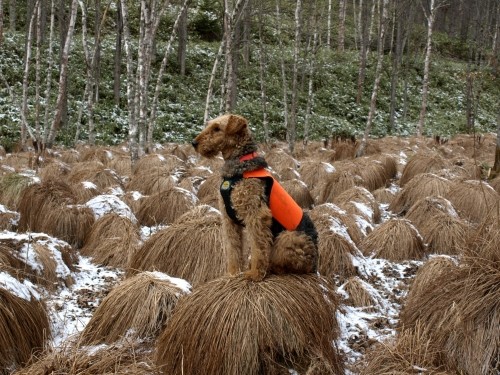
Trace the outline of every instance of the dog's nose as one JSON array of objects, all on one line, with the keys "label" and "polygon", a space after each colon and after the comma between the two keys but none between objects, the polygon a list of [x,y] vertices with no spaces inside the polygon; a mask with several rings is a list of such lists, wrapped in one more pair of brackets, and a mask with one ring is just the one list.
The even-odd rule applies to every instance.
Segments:
[{"label": "dog's nose", "polygon": [[196,148],[198,144],[199,143],[195,140],[194,139],[191,143],[194,148],[196,149]]}]

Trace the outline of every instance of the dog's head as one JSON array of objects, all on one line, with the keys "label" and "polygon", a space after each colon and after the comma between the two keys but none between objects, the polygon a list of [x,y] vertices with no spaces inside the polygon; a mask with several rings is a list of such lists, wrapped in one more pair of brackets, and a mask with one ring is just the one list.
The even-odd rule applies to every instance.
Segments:
[{"label": "dog's head", "polygon": [[192,145],[198,153],[205,157],[210,158],[214,157],[221,152],[225,160],[234,156],[235,152],[239,149],[243,148],[251,139],[251,134],[249,129],[247,120],[241,116],[232,114],[226,114],[209,121],[203,131],[192,141]]}]

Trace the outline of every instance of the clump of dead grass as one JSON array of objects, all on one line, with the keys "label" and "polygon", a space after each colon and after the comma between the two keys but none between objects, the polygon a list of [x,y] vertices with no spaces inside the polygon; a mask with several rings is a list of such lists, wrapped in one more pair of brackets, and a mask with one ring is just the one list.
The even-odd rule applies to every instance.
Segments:
[{"label": "clump of dead grass", "polygon": [[374,257],[387,259],[396,262],[413,259],[422,259],[425,255],[425,246],[422,238],[415,227],[406,219],[391,218],[377,227],[370,233],[365,238],[359,246],[365,256],[373,255]]},{"label": "clump of dead grass", "polygon": [[16,173],[8,173],[0,178],[0,203],[13,210],[17,209],[18,203],[23,190],[31,184],[33,183],[33,179],[30,177]]},{"label": "clump of dead grass", "polygon": [[415,204],[419,200],[427,197],[444,196],[450,191],[452,185],[451,181],[432,173],[424,173],[416,175],[403,187],[389,206],[388,209],[397,214],[403,214],[407,212],[409,208]]},{"label": "clump of dead grass", "polygon": [[454,217],[459,216],[450,201],[440,196],[429,196],[416,201],[410,208],[406,214],[405,217],[418,227],[417,228],[425,230],[427,224],[428,218],[439,214],[444,213]]},{"label": "clump of dead grass", "polygon": [[50,328],[48,316],[44,305],[32,296],[29,300],[19,297],[13,294],[6,289],[0,288],[0,373],[5,375],[11,374],[14,369],[26,364],[33,354],[42,350],[46,342],[50,337]]},{"label": "clump of dead grass", "polygon": [[261,282],[253,283],[241,277],[223,277],[204,284],[180,301],[168,325],[157,341],[156,363],[165,374],[198,374],[201,367],[206,374],[248,375],[284,373],[290,369],[305,373],[312,368],[322,368],[321,374],[344,374],[343,364],[339,354],[333,344],[339,333],[335,312],[338,306],[338,298],[333,291],[333,286],[324,279],[314,275],[272,275]]},{"label": "clump of dead grass", "polygon": [[121,178],[117,175],[115,171],[105,167],[101,162],[95,161],[87,161],[85,162],[80,162],[73,165],[67,177],[68,182],[73,183],[77,183],[87,181],[94,183],[101,190],[111,187],[124,187]]},{"label": "clump of dead grass", "polygon": [[155,272],[143,272],[124,280],[112,289],[95,311],[90,320],[80,335],[79,340],[82,345],[94,345],[104,343],[110,344],[125,336],[140,339],[155,339],[172,315],[172,311],[180,298],[190,290],[176,285],[176,281],[163,273]]},{"label": "clump of dead grass", "polygon": [[343,192],[357,185],[360,181],[360,177],[354,174],[350,170],[341,169],[327,176],[326,180],[318,188],[318,199],[317,204],[328,203],[334,202],[335,198]]},{"label": "clump of dead grass", "polygon": [[381,219],[381,213],[379,205],[371,193],[366,188],[358,186],[354,186],[344,191],[336,197],[334,198],[333,203],[337,205],[342,209],[354,215],[358,215],[363,217],[368,221],[372,223],[379,223]]},{"label": "clump of dead grass", "polygon": [[376,301],[369,292],[366,287],[364,282],[357,276],[350,276],[342,286],[343,290],[347,293],[348,297],[345,304],[355,307],[363,308],[364,311],[374,311],[375,309]]},{"label": "clump of dead grass", "polygon": [[432,173],[437,172],[448,167],[449,165],[444,158],[441,157],[438,153],[424,152],[414,154],[403,169],[399,182],[400,186],[403,187],[407,183],[414,177],[419,174],[424,173]]},{"label": "clump of dead grass", "polygon": [[104,215],[96,221],[85,239],[85,244],[81,250],[81,254],[92,258],[95,263],[105,265],[124,268],[128,265],[130,258],[140,245],[140,235],[138,227],[129,219],[114,213],[109,213]]},{"label": "clump of dead grass", "polygon": [[142,170],[137,170],[135,174],[131,178],[126,187],[127,191],[137,191],[145,195],[149,195],[161,192],[162,191],[167,190],[175,186],[175,180],[172,174],[172,170],[166,166],[162,165],[154,165]]},{"label": "clump of dead grass", "polygon": [[139,201],[139,208],[136,214],[137,219],[141,225],[150,226],[161,224],[170,224],[177,218],[198,204],[198,198],[193,194],[183,189],[176,187],[172,187],[170,188],[156,193],[144,198]]},{"label": "clump of dead grass", "polygon": [[201,184],[197,192],[197,196],[201,204],[208,204],[216,208],[220,208],[219,207],[220,185],[222,181],[222,179],[219,173],[214,173],[205,179]]},{"label": "clump of dead grass", "polygon": [[197,219],[190,217],[179,218],[179,221],[173,223],[168,227],[154,234],[142,245],[132,257],[127,271],[129,275],[133,274],[139,271],[160,271],[170,275],[188,280],[193,285],[198,285],[223,275],[226,269],[226,259],[222,242],[222,227],[220,214],[201,216]]},{"label": "clump of dead grass", "polygon": [[280,182],[282,186],[295,201],[298,205],[304,209],[309,209],[313,207],[314,201],[310,192],[306,184],[298,179],[291,179]]}]

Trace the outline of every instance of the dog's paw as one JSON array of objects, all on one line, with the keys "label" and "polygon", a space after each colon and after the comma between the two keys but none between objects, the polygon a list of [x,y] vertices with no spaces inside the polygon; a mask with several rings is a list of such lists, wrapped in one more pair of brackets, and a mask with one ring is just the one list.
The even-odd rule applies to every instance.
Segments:
[{"label": "dog's paw", "polygon": [[260,272],[257,270],[248,270],[243,273],[245,279],[256,282],[262,281],[265,277],[265,273],[264,272]]}]

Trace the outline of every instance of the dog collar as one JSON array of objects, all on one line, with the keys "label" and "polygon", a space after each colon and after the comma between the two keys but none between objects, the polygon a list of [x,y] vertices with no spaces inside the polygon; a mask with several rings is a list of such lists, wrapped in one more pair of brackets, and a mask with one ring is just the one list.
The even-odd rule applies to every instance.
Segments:
[{"label": "dog collar", "polygon": [[257,152],[252,152],[252,153],[241,156],[239,159],[241,162],[245,161],[250,160],[258,156]]}]

